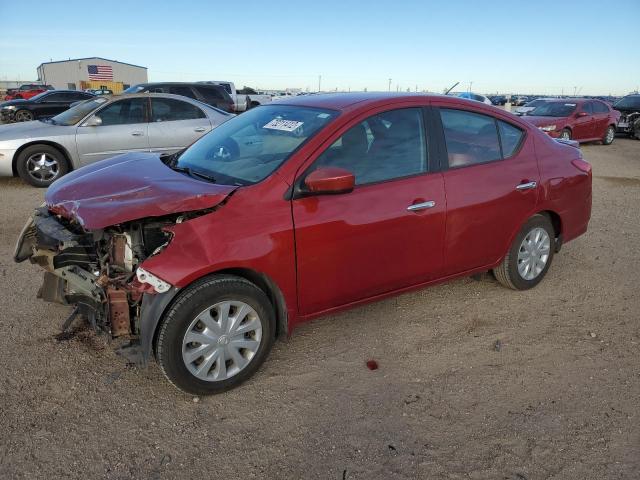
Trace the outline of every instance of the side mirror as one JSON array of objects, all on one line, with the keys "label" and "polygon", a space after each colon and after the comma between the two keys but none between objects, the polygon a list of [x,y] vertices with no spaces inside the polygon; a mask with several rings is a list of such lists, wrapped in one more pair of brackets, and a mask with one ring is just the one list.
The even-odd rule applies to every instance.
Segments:
[{"label": "side mirror", "polygon": [[88,120],[84,122],[83,126],[92,127],[98,126],[102,125],[102,120],[99,116],[95,115],[91,116]]},{"label": "side mirror", "polygon": [[337,167],[322,167],[313,171],[305,178],[304,183],[310,193],[321,194],[338,194],[349,193],[354,189],[355,181],[355,177],[353,173],[347,170]]}]

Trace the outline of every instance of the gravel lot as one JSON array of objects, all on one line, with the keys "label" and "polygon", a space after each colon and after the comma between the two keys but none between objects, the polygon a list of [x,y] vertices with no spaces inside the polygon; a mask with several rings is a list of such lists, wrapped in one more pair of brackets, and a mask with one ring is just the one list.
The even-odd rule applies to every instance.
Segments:
[{"label": "gravel lot", "polygon": [[[0,247],[0,478],[50,478],[165,479],[173,478],[468,479],[637,479],[640,475],[640,297],[638,289],[640,218],[640,142],[618,137],[612,146],[589,145],[582,148],[594,168],[594,208],[589,233],[564,247],[543,283],[532,291],[515,292],[504,289],[488,277],[480,280],[464,279],[336,315],[299,328],[288,342],[278,343],[264,367],[248,384],[227,394],[199,399],[184,395],[166,382],[155,365],[143,371],[128,366],[112,352],[105,339],[82,329],[66,340],[55,339],[69,308],[48,305],[35,298],[42,274],[37,266],[11,263],[13,244],[30,210],[41,202],[44,192],[26,186],[16,179],[1,179]],[[379,362],[379,370],[369,371],[364,362],[372,357]]]}]

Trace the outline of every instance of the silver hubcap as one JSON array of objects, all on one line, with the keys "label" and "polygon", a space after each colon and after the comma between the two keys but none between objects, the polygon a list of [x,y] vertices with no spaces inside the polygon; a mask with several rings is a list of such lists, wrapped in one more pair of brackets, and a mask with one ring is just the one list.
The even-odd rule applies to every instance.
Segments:
[{"label": "silver hubcap", "polygon": [[615,132],[613,128],[610,128],[607,130],[606,141],[608,143],[612,142],[615,134]]},{"label": "silver hubcap", "polygon": [[29,175],[35,179],[41,181],[50,181],[59,175],[59,167],[58,162],[56,159],[45,153],[38,153],[29,157],[26,164]]},{"label": "silver hubcap", "polygon": [[259,316],[253,308],[244,302],[236,301],[224,301],[216,304],[202,312],[193,320],[187,329],[182,344],[182,357],[185,365],[192,375],[204,381],[221,381],[236,375],[249,364],[257,352],[261,342],[262,334],[262,327]]},{"label": "silver hubcap", "polygon": [[15,117],[15,121],[19,122],[30,121],[32,120],[32,116],[29,112],[23,111],[18,111]]},{"label": "silver hubcap", "polygon": [[523,240],[520,246],[518,254],[518,271],[521,277],[526,280],[532,280],[539,276],[544,269],[548,261],[550,252],[550,238],[545,229],[537,227],[530,231]]},{"label": "silver hubcap", "polygon": [[561,138],[564,139],[568,140],[570,139],[570,135],[568,131],[563,131],[561,134]]}]

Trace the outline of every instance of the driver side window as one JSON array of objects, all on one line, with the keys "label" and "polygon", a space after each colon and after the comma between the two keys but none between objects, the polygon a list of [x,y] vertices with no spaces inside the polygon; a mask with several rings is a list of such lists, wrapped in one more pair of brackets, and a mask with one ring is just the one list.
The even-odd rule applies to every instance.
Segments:
[{"label": "driver side window", "polygon": [[142,123],[146,123],[146,98],[133,98],[112,103],[101,110],[97,114],[102,120],[102,126],[118,125]]},{"label": "driver side window", "polygon": [[420,174],[427,172],[427,153],[422,108],[408,108],[388,111],[368,118],[347,131],[317,158],[314,168],[330,166],[343,168],[355,174],[355,185],[362,185]]}]

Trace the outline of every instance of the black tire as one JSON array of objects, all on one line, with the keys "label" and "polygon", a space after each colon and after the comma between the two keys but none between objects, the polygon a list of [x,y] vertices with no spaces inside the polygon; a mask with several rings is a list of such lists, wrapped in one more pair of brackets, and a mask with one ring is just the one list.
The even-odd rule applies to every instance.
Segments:
[{"label": "black tire", "polygon": [[559,138],[565,138],[569,140],[573,139],[572,138],[572,133],[570,129],[566,128],[564,128],[561,132]]},{"label": "black tire", "polygon": [[[159,330],[156,349],[157,360],[163,373],[170,382],[179,389],[187,393],[197,395],[209,395],[223,392],[238,386],[254,374],[265,360],[272,347],[275,337],[275,317],[272,305],[264,292],[252,283],[243,278],[231,275],[215,275],[196,282],[181,292],[166,314]],[[256,311],[262,330],[259,347],[247,365],[234,375],[222,380],[203,380],[198,378],[188,370],[182,356],[182,342],[190,325],[200,313],[220,302],[231,300],[244,302]]]},{"label": "black tire", "polygon": [[[66,158],[61,151],[56,148],[49,145],[37,144],[25,148],[18,156],[16,163],[16,169],[19,175],[24,181],[33,186],[41,188],[47,187],[56,180],[69,172],[69,164]],[[30,173],[30,169],[28,165],[30,158],[45,154],[45,158],[55,161],[55,175],[52,177],[48,177],[41,172],[43,176],[40,179],[35,172]]]},{"label": "black tire", "polygon": [[34,116],[32,112],[28,110],[22,109],[21,110],[17,110],[14,114],[13,118],[15,122],[21,122],[32,121],[34,120]]},{"label": "black tire", "polygon": [[[517,290],[525,290],[535,287],[545,276],[552,262],[555,251],[555,232],[549,218],[545,215],[538,214],[531,217],[523,226],[510,247],[508,252],[499,266],[493,270],[495,278],[505,287]],[[518,255],[521,245],[527,234],[537,228],[543,228],[548,234],[550,241],[548,258],[544,267],[540,273],[534,278],[530,280],[523,278],[518,271]]]},{"label": "black tire", "polygon": [[610,125],[606,130],[603,138],[602,143],[604,145],[611,145],[613,142],[615,138],[615,131],[616,133],[615,127]]},{"label": "black tire", "polygon": [[633,123],[632,130],[630,134],[631,138],[636,138],[634,139],[640,140],[640,118]]}]

